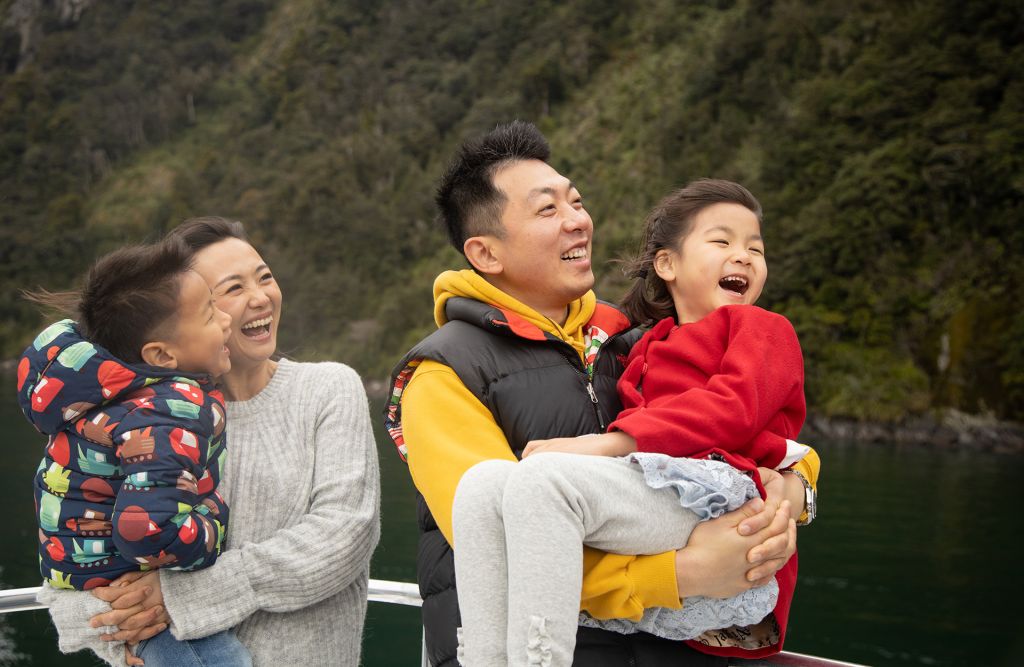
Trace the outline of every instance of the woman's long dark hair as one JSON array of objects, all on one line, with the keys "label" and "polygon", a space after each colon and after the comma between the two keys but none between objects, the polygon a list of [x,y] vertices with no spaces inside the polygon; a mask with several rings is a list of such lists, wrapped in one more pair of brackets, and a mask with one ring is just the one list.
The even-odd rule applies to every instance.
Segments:
[{"label": "woman's long dark hair", "polygon": [[625,261],[623,270],[627,277],[635,281],[622,300],[621,307],[633,323],[651,325],[667,317],[676,317],[674,304],[666,284],[655,272],[653,264],[658,251],[665,249],[678,249],[692,229],[695,218],[704,209],[717,203],[734,203],[745,207],[755,214],[760,224],[762,217],[762,208],[757,199],[743,186],[733,182],[719,179],[699,179],[668,195],[653,209],[646,219],[639,249],[633,257]]},{"label": "woman's long dark hair", "polygon": [[179,238],[195,253],[222,240],[233,238],[250,243],[244,227],[241,222],[217,216],[203,216],[188,219],[168,233],[167,238]]}]

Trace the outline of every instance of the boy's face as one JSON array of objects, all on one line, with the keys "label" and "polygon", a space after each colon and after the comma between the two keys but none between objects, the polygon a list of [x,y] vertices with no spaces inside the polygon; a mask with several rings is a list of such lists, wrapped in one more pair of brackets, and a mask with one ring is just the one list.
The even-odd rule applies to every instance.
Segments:
[{"label": "boy's face", "polygon": [[494,251],[503,267],[501,273],[491,279],[497,287],[524,303],[556,320],[563,318],[566,306],[592,288],[594,281],[591,265],[591,247],[593,223],[583,204],[581,195],[572,183],[549,165],[539,160],[524,160],[513,163],[497,172],[493,180],[495,187],[506,196],[501,222],[505,237],[494,241]]},{"label": "boy's face", "polygon": [[231,369],[230,356],[226,344],[231,332],[231,316],[216,307],[209,287],[204,279],[194,271],[187,271],[181,278],[177,321],[173,337],[167,343],[168,350],[172,352],[177,362],[176,368],[189,373],[205,373],[219,377]]},{"label": "boy's face", "polygon": [[703,209],[694,219],[693,228],[677,250],[661,250],[656,256],[654,266],[658,274],[666,283],[676,308],[679,323],[694,322],[704,317],[720,306],[734,304],[754,304],[760,295],[767,277],[767,268],[759,223],[755,214],[742,205],[730,203],[718,203]]}]

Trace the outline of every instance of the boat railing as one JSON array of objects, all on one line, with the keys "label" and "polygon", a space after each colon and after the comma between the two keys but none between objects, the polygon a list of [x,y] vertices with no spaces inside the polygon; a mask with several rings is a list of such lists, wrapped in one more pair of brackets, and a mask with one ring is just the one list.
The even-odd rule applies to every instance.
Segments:
[{"label": "boat railing", "polygon": [[[411,606],[421,606],[422,604],[417,585],[412,583],[384,580],[370,579],[368,583],[368,601]],[[853,663],[832,660],[791,652],[783,652],[764,660],[745,660],[740,663],[745,667],[864,667]],[[45,605],[39,603],[35,600],[40,587],[23,588],[0,590],[0,614],[45,609]],[[421,650],[421,667],[429,667],[425,650]]]}]

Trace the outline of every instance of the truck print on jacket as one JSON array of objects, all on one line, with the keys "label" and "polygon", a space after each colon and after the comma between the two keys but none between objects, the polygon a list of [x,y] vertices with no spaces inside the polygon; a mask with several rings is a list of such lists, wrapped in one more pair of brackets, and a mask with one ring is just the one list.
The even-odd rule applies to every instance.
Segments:
[{"label": "truck print on jacket", "polygon": [[28,420],[49,439],[33,485],[40,529],[39,550],[41,574],[55,587],[85,590],[109,583],[124,572],[165,567],[187,570],[209,567],[221,552],[229,512],[225,501],[216,490],[225,453],[225,412],[222,396],[205,376],[184,375],[178,371],[125,363],[82,337],[73,321],[65,320],[47,327],[27,348],[18,365],[17,387],[19,402]]}]

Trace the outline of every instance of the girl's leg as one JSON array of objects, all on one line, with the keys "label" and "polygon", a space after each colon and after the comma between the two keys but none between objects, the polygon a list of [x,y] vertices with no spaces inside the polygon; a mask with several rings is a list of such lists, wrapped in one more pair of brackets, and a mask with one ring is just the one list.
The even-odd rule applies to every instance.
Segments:
[{"label": "girl's leg", "polygon": [[508,586],[505,536],[501,510],[505,482],[518,463],[502,460],[489,460],[477,464],[464,474],[457,488],[453,505],[453,529],[457,592],[462,623],[459,662],[468,667],[487,667],[507,664],[506,648],[507,636]]},{"label": "girl's leg", "polygon": [[248,651],[231,631],[219,632],[204,638],[191,640],[176,640],[168,629],[141,643],[136,647],[135,654],[143,659],[148,667],[252,667],[252,661]]},{"label": "girl's leg", "polygon": [[649,488],[639,468],[622,459],[559,453],[535,454],[514,467],[506,483],[502,509],[508,556],[508,653],[510,665],[532,665],[571,666],[577,630],[582,574],[582,545],[586,544],[606,551],[630,554],[654,554],[682,547],[698,521],[697,516],[681,507],[677,493]]}]

